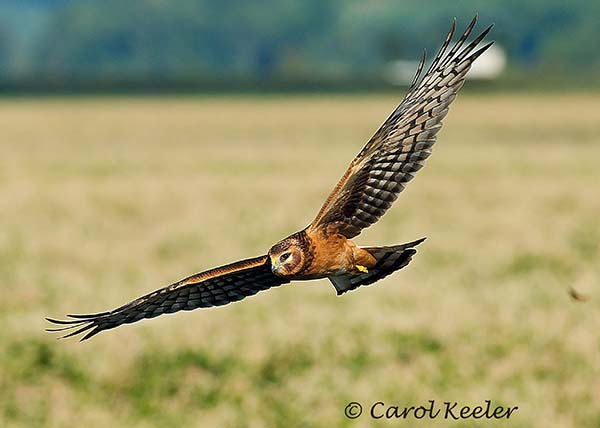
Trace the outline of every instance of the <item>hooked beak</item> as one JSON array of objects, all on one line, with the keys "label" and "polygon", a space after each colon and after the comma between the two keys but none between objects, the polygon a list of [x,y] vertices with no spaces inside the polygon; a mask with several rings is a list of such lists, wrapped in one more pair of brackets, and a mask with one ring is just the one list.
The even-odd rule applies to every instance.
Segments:
[{"label": "hooked beak", "polygon": [[277,258],[272,257],[270,258],[271,264],[271,269],[273,273],[275,273],[279,270],[280,266],[278,261]]}]

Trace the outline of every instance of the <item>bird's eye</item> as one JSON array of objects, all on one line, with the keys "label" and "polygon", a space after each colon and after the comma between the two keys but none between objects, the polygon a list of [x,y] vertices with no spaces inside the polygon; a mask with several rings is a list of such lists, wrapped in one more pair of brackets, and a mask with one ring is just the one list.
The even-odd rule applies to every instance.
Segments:
[{"label": "bird's eye", "polygon": [[281,261],[279,262],[284,262],[289,258],[290,254],[289,252],[282,254],[279,259]]}]

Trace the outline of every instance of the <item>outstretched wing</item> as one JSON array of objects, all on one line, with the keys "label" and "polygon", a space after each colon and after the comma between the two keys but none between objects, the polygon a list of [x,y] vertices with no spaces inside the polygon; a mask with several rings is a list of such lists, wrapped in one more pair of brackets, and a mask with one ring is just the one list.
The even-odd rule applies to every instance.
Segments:
[{"label": "outstretched wing", "polygon": [[476,15],[456,44],[446,53],[455,29],[455,20],[446,39],[425,75],[420,79],[425,61],[424,53],[413,81],[404,100],[384,123],[353,161],[309,227],[309,231],[323,228],[340,233],[349,238],[356,236],[364,229],[375,223],[387,210],[430,155],[437,134],[452,102],[463,85],[465,77],[475,59],[491,46],[492,42],[475,50],[494,25],[489,27],[462,50],[460,50],[470,34],[477,20]]},{"label": "outstretched wing", "polygon": [[264,256],[237,262],[197,274],[146,295],[109,312],[84,315],[66,315],[74,320],[65,321],[46,318],[50,322],[64,326],[59,328],[47,329],[47,331],[57,331],[74,330],[62,337],[64,338],[88,331],[81,340],[87,339],[104,330],[112,329],[121,325],[136,322],[145,318],[151,318],[168,313],[199,308],[224,305],[255,294],[260,291],[281,285],[290,281],[272,274],[269,258]]}]

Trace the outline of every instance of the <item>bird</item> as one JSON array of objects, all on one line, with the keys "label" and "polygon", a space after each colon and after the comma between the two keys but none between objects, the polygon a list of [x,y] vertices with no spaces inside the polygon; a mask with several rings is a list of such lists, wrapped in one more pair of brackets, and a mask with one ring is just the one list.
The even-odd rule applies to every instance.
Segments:
[{"label": "bird", "polygon": [[572,300],[578,302],[586,302],[590,300],[590,297],[587,295],[582,293],[573,287],[572,286],[568,288],[568,293]]},{"label": "bird", "polygon": [[455,44],[448,50],[456,28],[456,17],[445,40],[425,73],[426,50],[422,55],[415,75],[405,97],[353,160],[311,223],[303,229],[279,241],[264,255],[232,263],[193,275],[143,296],[110,311],[81,315],[67,315],[68,320],[45,318],[49,322],[59,326],[45,330],[64,333],[61,339],[85,333],[80,340],[86,340],[103,331],[164,314],[223,305],[244,299],[261,291],[298,281],[328,278],[339,295],[362,286],[372,284],[407,266],[416,253],[416,248],[425,238],[399,245],[388,246],[360,247],[352,241],[361,231],[377,222],[392,205],[430,155],[438,133],[453,101],[464,84],[465,78],[474,61],[492,45],[493,41],[481,46],[481,42],[493,28],[493,23],[463,48],[477,21],[477,14]]}]

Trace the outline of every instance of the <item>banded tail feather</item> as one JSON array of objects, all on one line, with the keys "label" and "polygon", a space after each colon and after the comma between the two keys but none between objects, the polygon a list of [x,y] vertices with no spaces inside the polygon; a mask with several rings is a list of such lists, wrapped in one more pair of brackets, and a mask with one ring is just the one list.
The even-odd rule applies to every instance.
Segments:
[{"label": "banded tail feather", "polygon": [[415,241],[395,246],[371,247],[362,247],[377,259],[376,265],[368,269],[368,272],[357,274],[347,273],[328,277],[339,295],[363,285],[368,285],[386,277],[394,272],[403,268],[409,264],[416,251],[415,247],[424,241],[425,237]]}]

